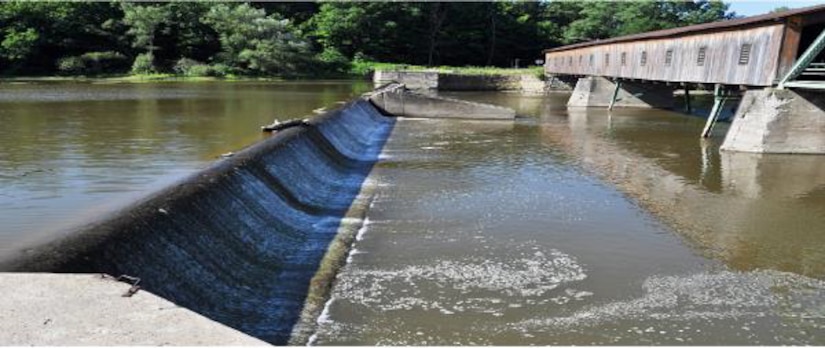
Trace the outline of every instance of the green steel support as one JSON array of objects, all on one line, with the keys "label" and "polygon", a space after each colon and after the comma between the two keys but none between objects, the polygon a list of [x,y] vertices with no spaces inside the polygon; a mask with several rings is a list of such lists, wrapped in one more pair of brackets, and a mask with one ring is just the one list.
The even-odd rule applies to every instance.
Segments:
[{"label": "green steel support", "polygon": [[784,89],[788,83],[797,78],[810,64],[825,47],[825,30],[823,30],[807,50],[800,57],[789,71],[780,81],[777,87],[779,89]]},{"label": "green steel support", "polygon": [[689,114],[692,110],[691,105],[690,89],[686,86],[684,90],[684,92],[685,112]]},{"label": "green steel support", "polygon": [[621,81],[617,79],[616,84],[608,109],[610,111],[613,107],[617,99],[620,89],[621,85]]},{"label": "green steel support", "polygon": [[708,138],[723,108],[726,99],[723,95],[722,87],[720,84],[716,84],[714,90],[714,103],[711,111],[701,135],[702,138]]}]

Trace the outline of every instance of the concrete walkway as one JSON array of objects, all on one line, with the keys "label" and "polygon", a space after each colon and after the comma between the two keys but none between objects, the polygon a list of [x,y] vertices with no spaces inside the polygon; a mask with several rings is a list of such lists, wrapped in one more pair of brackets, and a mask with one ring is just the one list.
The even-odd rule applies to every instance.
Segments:
[{"label": "concrete walkway", "polygon": [[4,273],[0,273],[0,345],[175,345],[234,345],[267,345],[267,343],[225,326],[143,290],[138,291],[131,297],[123,297],[131,285],[95,274]]}]

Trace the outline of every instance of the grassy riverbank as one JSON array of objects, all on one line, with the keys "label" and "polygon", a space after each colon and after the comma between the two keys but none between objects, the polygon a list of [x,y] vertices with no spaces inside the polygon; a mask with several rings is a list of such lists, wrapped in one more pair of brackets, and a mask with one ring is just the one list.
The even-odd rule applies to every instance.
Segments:
[{"label": "grassy riverbank", "polygon": [[103,83],[131,83],[154,82],[202,82],[225,81],[229,82],[238,81],[282,81],[286,79],[279,77],[262,77],[240,76],[213,77],[201,76],[187,76],[172,74],[143,74],[141,75],[118,75],[96,76],[36,76],[4,77],[0,78],[0,83],[52,82],[80,82]]},{"label": "grassy riverbank", "polygon": [[22,76],[0,77],[0,83],[49,82],[67,82],[118,83],[163,82],[165,81],[180,82],[245,81],[274,81],[297,80],[360,79],[368,78],[375,70],[439,71],[437,72],[473,75],[512,75],[533,74],[539,76],[543,76],[543,68],[540,66],[520,69],[489,67],[462,67],[444,66],[432,67],[392,63],[370,62],[356,62],[352,64],[350,71],[346,74],[324,75],[308,75],[301,77],[260,76],[228,75],[220,77],[210,76],[191,76],[168,73],[142,74],[115,74],[84,76]]},{"label": "grassy riverbank", "polygon": [[543,66],[535,66],[527,68],[521,68],[517,69],[513,68],[466,66],[459,67],[451,66],[444,66],[430,67],[424,66],[393,63],[369,62],[364,62],[354,61],[350,73],[356,75],[366,75],[375,70],[397,70],[420,71],[435,71],[445,73],[450,73],[472,75],[513,75],[534,74],[539,75],[543,74]]}]

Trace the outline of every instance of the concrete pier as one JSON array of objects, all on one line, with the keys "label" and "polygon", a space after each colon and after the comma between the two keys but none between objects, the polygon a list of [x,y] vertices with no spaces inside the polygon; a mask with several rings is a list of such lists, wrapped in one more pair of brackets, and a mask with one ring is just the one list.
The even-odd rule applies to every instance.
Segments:
[{"label": "concrete pier", "polygon": [[[613,107],[661,108],[670,109],[674,107],[675,99],[673,95],[674,88],[663,84],[646,84],[626,81],[622,81]],[[566,106],[575,107],[609,107],[616,91],[616,83],[603,77],[592,76],[580,78],[577,82],[572,94]]]},{"label": "concrete pier", "polygon": [[98,346],[121,345],[143,345],[158,346],[165,345],[256,346],[269,345],[264,342],[202,316],[141,289],[129,297],[122,296],[131,288],[129,284],[96,274],[0,273],[0,332],[0,345],[75,345]]},{"label": "concrete pier", "polygon": [[820,93],[808,91],[796,91],[767,88],[762,90],[750,90],[745,93],[721,148],[722,150],[762,153],[825,154],[825,96]]}]

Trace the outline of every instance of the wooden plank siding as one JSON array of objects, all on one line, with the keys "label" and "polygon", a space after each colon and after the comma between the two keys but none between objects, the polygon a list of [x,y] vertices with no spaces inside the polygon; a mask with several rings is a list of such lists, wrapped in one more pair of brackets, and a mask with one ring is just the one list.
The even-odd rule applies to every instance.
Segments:
[{"label": "wooden plank siding", "polygon": [[[690,34],[674,37],[610,43],[564,49],[564,47],[545,52],[545,71],[549,74],[588,75],[657,81],[699,83],[716,83],[732,85],[767,86],[773,85],[779,73],[780,55],[783,39],[787,35],[784,22],[772,22],[765,25],[719,31]],[[751,45],[750,54],[747,64],[740,64],[740,51],[745,43]],[[700,47],[705,47],[705,57],[702,66],[698,62]],[[672,61],[666,65],[667,50],[672,50]],[[647,58],[646,64],[641,64],[642,52],[646,52]],[[784,55],[789,55],[792,49],[786,45]],[[782,62],[785,66],[788,61],[787,57]],[[622,53],[626,63],[622,64]]]},{"label": "wooden plank siding", "polygon": [[795,62],[800,43],[802,26],[803,26],[803,16],[794,16],[788,18],[784,30],[783,46],[782,46],[779,58],[779,64],[776,78],[781,79],[792,67]]}]

